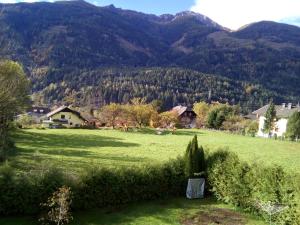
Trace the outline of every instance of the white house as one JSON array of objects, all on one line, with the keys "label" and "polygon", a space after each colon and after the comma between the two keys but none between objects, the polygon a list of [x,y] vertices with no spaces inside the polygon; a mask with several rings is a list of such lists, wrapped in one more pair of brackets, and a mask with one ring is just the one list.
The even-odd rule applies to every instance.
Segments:
[{"label": "white house", "polygon": [[289,117],[295,112],[299,111],[300,113],[300,108],[299,103],[297,106],[293,106],[290,102],[287,106],[284,102],[282,105],[275,105],[276,115],[277,118],[275,124],[274,128],[271,132],[270,135],[269,133],[265,133],[263,128],[264,128],[265,119],[266,119],[265,115],[269,105],[266,105],[259,109],[251,113],[255,116],[259,123],[259,126],[257,136],[264,137],[269,137],[269,135],[279,137],[284,136],[284,135],[287,129],[287,125]]},{"label": "white house", "polygon": [[44,120],[43,123],[45,127],[65,127],[69,128],[74,127],[79,127],[85,124],[87,121],[80,113],[66,106],[62,106],[47,114],[47,120]]}]

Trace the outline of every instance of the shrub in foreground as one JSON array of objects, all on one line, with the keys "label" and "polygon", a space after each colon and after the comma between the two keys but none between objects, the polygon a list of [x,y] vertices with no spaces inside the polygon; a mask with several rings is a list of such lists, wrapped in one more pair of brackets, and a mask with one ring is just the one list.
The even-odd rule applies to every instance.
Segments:
[{"label": "shrub in foreground", "polygon": [[184,173],[184,162],[181,158],[162,165],[144,167],[112,169],[98,169],[91,171],[84,175],[79,176],[74,179],[70,179],[66,174],[63,174],[55,169],[50,169],[46,172],[41,174],[20,174],[15,174],[13,169],[6,165],[0,169],[0,215],[20,215],[37,214],[40,210],[40,203],[46,202],[49,197],[59,188],[65,185],[72,188],[73,196],[73,201],[72,205],[73,209],[83,209],[96,208],[110,206],[116,206],[127,203],[144,200],[160,199],[168,197],[183,196],[185,189],[186,181]]},{"label": "shrub in foreground", "polygon": [[286,173],[284,171],[281,167],[276,166],[267,168],[256,165],[250,165],[240,161],[236,154],[225,151],[218,151],[218,152],[211,154],[208,159],[208,180],[212,192],[217,198],[217,199],[245,209],[251,212],[260,214],[265,217],[267,216],[258,210],[258,203],[270,201],[273,203],[287,206],[286,210],[274,217],[274,220],[279,224],[300,224],[300,215],[298,211],[297,199],[296,195],[299,194],[297,190],[298,188],[294,178]]},{"label": "shrub in foreground", "polygon": [[103,169],[91,171],[82,177],[81,184],[74,191],[74,207],[78,209],[83,209],[110,206],[115,206],[137,201],[158,199],[183,195],[185,190],[186,181],[184,173],[184,161],[179,157],[177,160],[171,161],[164,165],[151,166],[145,167],[129,168],[125,169],[123,168],[111,170],[112,169]]}]

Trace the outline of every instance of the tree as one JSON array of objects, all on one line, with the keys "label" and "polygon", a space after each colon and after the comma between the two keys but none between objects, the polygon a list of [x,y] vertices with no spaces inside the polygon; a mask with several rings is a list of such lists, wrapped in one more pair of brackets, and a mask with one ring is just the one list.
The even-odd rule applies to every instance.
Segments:
[{"label": "tree", "polygon": [[209,104],[208,104],[204,102],[197,102],[199,103],[195,103],[193,107],[193,111],[197,114],[197,125],[200,127],[202,127],[206,125],[207,117],[210,107]]},{"label": "tree", "polygon": [[264,132],[269,133],[273,130],[275,125],[276,115],[275,104],[274,106],[273,102],[270,102],[269,106],[266,112],[266,116],[265,116],[266,118],[264,122],[264,129],[263,127]]},{"label": "tree", "polygon": [[245,130],[246,134],[250,135],[250,136],[254,137],[255,135],[258,131],[259,125],[257,121],[252,121],[251,120],[247,121],[247,122]]},{"label": "tree", "polygon": [[29,95],[29,81],[26,77],[22,68],[18,63],[10,61],[2,61],[0,64],[0,158],[4,159],[6,155],[7,149],[9,148],[10,138],[11,125],[15,115],[23,112],[28,106],[30,102]]},{"label": "tree", "polygon": [[160,121],[160,126],[163,127],[175,127],[178,122],[178,115],[175,113],[171,111],[166,111],[168,112],[164,112],[160,114],[159,113]]},{"label": "tree", "polygon": [[114,103],[111,103],[111,104],[103,106],[101,109],[100,115],[100,119],[107,123],[114,128],[115,128],[117,120],[124,112],[124,107],[123,109],[122,105]]},{"label": "tree", "polygon": [[207,118],[207,125],[209,128],[220,129],[224,121],[233,116],[236,115],[236,112],[233,107],[226,104],[219,104],[210,108]]},{"label": "tree", "polygon": [[204,151],[202,146],[198,147],[198,143],[197,136],[195,135],[191,142],[188,144],[185,156],[185,171],[186,175],[190,178],[193,178],[202,176],[205,172],[205,158]]},{"label": "tree", "polygon": [[287,136],[293,140],[298,140],[300,137],[300,112],[296,112],[289,118],[287,126]]},{"label": "tree", "polygon": [[49,210],[46,215],[39,220],[44,224],[53,223],[55,223],[56,225],[60,225],[67,224],[73,219],[71,215],[70,208],[72,202],[71,198],[71,194],[72,194],[71,190],[69,187],[63,186],[53,193],[46,203],[45,203],[41,205],[45,207]]},{"label": "tree", "polygon": [[157,112],[151,104],[146,104],[145,99],[137,98],[135,98],[131,100],[131,105],[129,105],[128,110],[132,121],[136,124],[141,128],[143,125],[145,126],[150,124],[150,121],[153,113]]},{"label": "tree", "polygon": [[23,114],[19,116],[16,121],[18,126],[18,127],[23,128],[29,127],[30,126],[34,124],[35,124],[35,122],[33,118],[32,117],[32,116],[25,114]]}]

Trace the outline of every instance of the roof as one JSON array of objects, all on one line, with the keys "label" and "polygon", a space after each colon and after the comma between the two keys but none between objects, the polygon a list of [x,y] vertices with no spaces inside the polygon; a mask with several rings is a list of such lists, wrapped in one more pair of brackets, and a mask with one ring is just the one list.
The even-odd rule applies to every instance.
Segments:
[{"label": "roof", "polygon": [[67,108],[69,107],[66,106],[61,106],[56,109],[52,111],[47,114],[47,117],[50,117],[62,111]]},{"label": "roof", "polygon": [[74,110],[73,110],[66,106],[61,106],[47,114],[47,117],[50,117],[58,113],[66,110],[75,114],[83,120],[85,121],[87,120],[83,117],[82,117],[80,113]]},{"label": "roof", "polygon": [[178,105],[180,106],[173,107],[171,111],[172,112],[178,113],[177,114],[178,116],[182,115],[184,112],[188,111],[192,111],[194,110],[187,108],[189,107]]},{"label": "roof", "polygon": [[[292,114],[296,112],[300,112],[300,107],[299,105],[288,108],[287,106],[283,107],[283,105],[275,105],[276,115],[278,117],[283,118],[287,118],[291,116],[292,116]],[[251,113],[253,114],[261,116],[265,115],[266,112],[269,106],[269,104],[268,104],[253,112]]]},{"label": "roof", "polygon": [[249,114],[242,116],[246,119],[255,120],[258,118],[256,118],[256,114]]},{"label": "roof", "polygon": [[177,107],[173,107],[171,111],[177,113],[178,115],[179,116],[183,114],[187,109],[187,107],[183,106],[175,106]]},{"label": "roof", "polygon": [[46,114],[50,112],[51,111],[50,109],[46,107],[37,106],[33,106],[28,110],[26,111],[29,113],[33,113],[42,114]]}]

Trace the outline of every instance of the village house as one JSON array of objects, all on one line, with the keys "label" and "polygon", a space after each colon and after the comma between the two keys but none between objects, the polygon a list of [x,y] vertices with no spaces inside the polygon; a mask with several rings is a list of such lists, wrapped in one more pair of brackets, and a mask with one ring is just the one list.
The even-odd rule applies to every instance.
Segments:
[{"label": "village house", "polygon": [[47,120],[43,120],[43,125],[46,127],[54,128],[61,127],[65,127],[70,128],[79,127],[86,124],[87,120],[86,119],[82,117],[80,113],[66,106],[62,106],[47,114]]},{"label": "village house", "polygon": [[[42,123],[43,120],[47,118],[46,116],[50,111],[50,109],[46,107],[37,106],[33,106],[27,110],[25,114],[25,115],[30,116],[34,122],[35,123],[37,124]],[[16,116],[18,117],[22,115],[20,115]]]},{"label": "village house", "polygon": [[300,111],[300,107],[299,104],[295,106],[294,107],[291,103],[285,104],[287,103],[282,103],[282,105],[275,105],[276,115],[277,120],[276,120],[274,128],[271,132],[270,134],[264,132],[264,123],[266,118],[265,115],[269,106],[270,105],[266,105],[259,109],[251,113],[254,115],[258,121],[259,125],[257,136],[262,137],[266,137],[273,136],[282,137],[286,133],[288,120],[290,116],[292,116],[294,112]]},{"label": "village house", "polygon": [[196,113],[191,109],[185,106],[182,106],[180,105],[173,108],[172,108],[171,112],[177,113],[180,126],[184,127],[185,128],[195,128],[196,126]]}]

